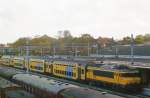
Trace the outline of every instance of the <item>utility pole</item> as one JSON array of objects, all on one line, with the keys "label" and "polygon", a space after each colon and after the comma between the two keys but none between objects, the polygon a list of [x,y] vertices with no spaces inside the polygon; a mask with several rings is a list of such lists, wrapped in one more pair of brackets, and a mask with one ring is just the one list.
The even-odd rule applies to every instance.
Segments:
[{"label": "utility pole", "polygon": [[118,56],[118,46],[116,44],[115,49],[115,54],[117,58]]},{"label": "utility pole", "polygon": [[90,56],[90,46],[88,42],[88,56]]},{"label": "utility pole", "polygon": [[77,53],[78,53],[77,47],[75,47],[75,57],[77,57]]},{"label": "utility pole", "polygon": [[27,69],[26,72],[29,73],[29,38],[26,38],[26,63],[27,61],[26,65]]},{"label": "utility pole", "polygon": [[41,58],[43,55],[43,48],[41,48]]},{"label": "utility pole", "polygon": [[134,64],[134,41],[133,34],[131,34],[131,64]]},{"label": "utility pole", "polygon": [[54,45],[53,50],[53,55],[55,58],[56,53],[56,49]]},{"label": "utility pole", "polygon": [[19,47],[18,50],[18,56],[21,56],[21,47]]}]

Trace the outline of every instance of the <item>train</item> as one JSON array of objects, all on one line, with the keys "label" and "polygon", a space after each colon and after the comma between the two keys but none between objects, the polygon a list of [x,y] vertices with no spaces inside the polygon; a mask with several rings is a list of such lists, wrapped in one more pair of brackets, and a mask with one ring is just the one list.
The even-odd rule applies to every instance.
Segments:
[{"label": "train", "polygon": [[[33,94],[39,97],[35,97],[37,98],[125,98],[117,95],[110,94],[106,92],[98,91],[87,88],[80,87],[72,84],[56,80],[52,78],[45,77],[37,75],[33,74],[35,75],[29,73],[29,74],[22,71],[20,71],[10,68],[4,68],[0,67],[0,76],[14,82],[22,87],[23,90],[25,90],[31,94]],[[24,97],[19,97],[22,98],[31,98],[29,97],[25,97],[26,95],[25,93]],[[17,98],[12,96],[10,97],[7,98]]]},{"label": "train", "polygon": [[12,82],[0,77],[0,98],[41,98],[37,96],[26,91],[22,89],[22,87],[16,84],[15,84]]},{"label": "train", "polygon": [[80,82],[88,83],[90,85],[103,85],[112,87],[114,89],[123,88],[128,90],[139,89],[140,89],[141,79],[139,71],[128,66],[124,64],[110,63],[100,63],[97,61],[90,61],[70,60],[52,59],[45,59],[30,57],[29,62],[23,57],[7,56],[2,56],[0,59],[0,64],[17,68],[23,69],[27,69],[27,68],[31,71],[55,76],[66,79],[73,80]]}]

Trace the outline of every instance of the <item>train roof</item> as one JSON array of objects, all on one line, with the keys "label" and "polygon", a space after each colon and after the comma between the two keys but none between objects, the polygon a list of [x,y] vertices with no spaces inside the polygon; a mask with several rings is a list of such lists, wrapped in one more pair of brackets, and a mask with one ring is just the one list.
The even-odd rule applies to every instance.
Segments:
[{"label": "train roof", "polygon": [[14,59],[24,59],[24,57],[22,56],[14,56],[13,60]]},{"label": "train roof", "polygon": [[21,87],[5,79],[0,77],[0,89],[15,88],[18,88]]},{"label": "train roof", "polygon": [[17,74],[13,76],[13,79],[19,81],[23,82],[27,84],[33,85],[33,86],[47,91],[50,92],[56,93],[56,94],[62,90],[66,89],[67,88],[73,87],[77,87],[77,86],[66,83],[60,81],[56,81],[56,80],[43,77],[37,76],[38,75],[24,74]]},{"label": "train roof", "polygon": [[11,58],[11,56],[9,55],[4,55],[0,58]]},{"label": "train roof", "polygon": [[104,64],[104,65],[99,68],[101,68],[105,70],[117,71],[124,72],[124,73],[127,72],[131,72],[132,73],[137,72],[139,71],[135,70],[134,69],[129,67],[129,66],[117,64]]},{"label": "train roof", "polygon": [[31,58],[30,61],[42,61],[43,63],[44,59],[35,59]]},{"label": "train roof", "polygon": [[97,63],[93,61],[86,61],[72,60],[54,60],[53,63],[61,64],[72,65],[79,64],[81,66],[96,66],[96,67],[104,65],[101,63]]},{"label": "train roof", "polygon": [[21,72],[20,72],[16,69],[12,69],[1,67],[0,68],[0,76],[7,78],[10,78],[14,75],[19,73],[23,73]]},{"label": "train roof", "polygon": [[60,93],[67,96],[71,96],[68,98],[124,98],[116,95],[114,95],[104,92],[102,92],[90,89],[86,88],[85,88],[79,87],[81,88],[69,88],[65,90],[64,90]]},{"label": "train roof", "polygon": [[68,61],[64,61],[58,60],[60,61],[54,61],[52,62],[56,64],[60,64],[71,65],[76,65],[77,63],[78,62]]}]

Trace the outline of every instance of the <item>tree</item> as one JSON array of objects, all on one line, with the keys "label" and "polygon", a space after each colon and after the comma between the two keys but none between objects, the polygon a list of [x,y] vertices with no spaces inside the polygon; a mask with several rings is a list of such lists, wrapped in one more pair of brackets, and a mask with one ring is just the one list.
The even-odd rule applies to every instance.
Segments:
[{"label": "tree", "polygon": [[106,47],[106,46],[111,44],[113,42],[112,38],[106,38],[100,37],[97,39],[97,43],[102,47]]},{"label": "tree", "polygon": [[55,39],[46,35],[44,35],[42,36],[40,38],[40,36],[32,39],[31,42],[32,45],[48,45],[52,44],[52,43]]},{"label": "tree", "polygon": [[137,35],[135,39],[135,43],[138,44],[143,44],[144,43],[144,39],[143,35]]},{"label": "tree", "polygon": [[150,34],[145,34],[144,37],[144,42],[150,42]]},{"label": "tree", "polygon": [[64,30],[63,35],[64,38],[70,38],[71,37],[72,39],[72,36],[69,30]]},{"label": "tree", "polygon": [[95,39],[89,34],[82,34],[80,38],[80,39],[82,42],[83,43],[94,43],[95,41]]},{"label": "tree", "polygon": [[131,37],[127,36],[126,38],[125,36],[121,42],[123,44],[130,44],[131,42]]},{"label": "tree", "polygon": [[[12,44],[10,44],[14,47],[18,47],[21,46],[26,45],[26,42],[27,38],[23,37],[24,38],[20,38]],[[31,41],[31,39],[28,40]]]}]

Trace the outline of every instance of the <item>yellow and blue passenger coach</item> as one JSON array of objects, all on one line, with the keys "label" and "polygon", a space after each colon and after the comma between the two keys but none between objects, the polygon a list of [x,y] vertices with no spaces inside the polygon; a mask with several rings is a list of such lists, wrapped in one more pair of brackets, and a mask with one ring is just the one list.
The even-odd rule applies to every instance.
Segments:
[{"label": "yellow and blue passenger coach", "polygon": [[14,57],[12,61],[12,64],[14,67],[24,69],[25,67],[25,58],[23,57]]},{"label": "yellow and blue passenger coach", "polygon": [[78,65],[79,67],[78,63],[73,62],[69,61],[54,61],[53,64],[53,75],[60,77],[72,79],[77,80],[78,78]]},{"label": "yellow and blue passenger coach", "polygon": [[76,80],[80,80],[85,81],[86,79],[86,72],[87,64],[86,62],[74,61],[54,61],[53,64],[53,75],[60,77],[71,79]]},{"label": "yellow and blue passenger coach", "polygon": [[29,68],[32,72],[33,71],[44,73],[45,71],[45,60],[41,59],[30,59],[29,64]]},{"label": "yellow and blue passenger coach", "polygon": [[0,62],[1,64],[9,66],[12,65],[12,60],[13,58],[11,56],[7,55],[3,56],[2,56],[0,60]]}]

